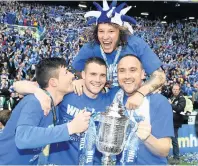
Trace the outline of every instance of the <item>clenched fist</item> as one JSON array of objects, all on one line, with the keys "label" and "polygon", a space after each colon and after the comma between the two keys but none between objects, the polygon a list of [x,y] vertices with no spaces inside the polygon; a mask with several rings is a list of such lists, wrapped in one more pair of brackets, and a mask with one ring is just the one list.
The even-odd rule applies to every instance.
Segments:
[{"label": "clenched fist", "polygon": [[151,134],[151,125],[146,121],[142,121],[138,124],[138,128],[136,133],[139,138],[143,141],[145,141]]},{"label": "clenched fist", "polygon": [[76,133],[80,133],[86,131],[89,125],[89,122],[91,114],[90,112],[87,112],[83,110],[81,110],[71,122],[67,124],[69,135],[71,135],[75,133],[78,134]]}]

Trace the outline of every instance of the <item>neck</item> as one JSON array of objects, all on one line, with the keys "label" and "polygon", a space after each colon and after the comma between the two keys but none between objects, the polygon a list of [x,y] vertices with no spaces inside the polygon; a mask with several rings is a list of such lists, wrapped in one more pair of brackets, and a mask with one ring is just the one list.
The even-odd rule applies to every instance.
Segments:
[{"label": "neck", "polygon": [[49,88],[45,89],[48,91],[52,98],[55,106],[57,105],[63,100],[64,94],[62,94],[59,92],[58,92],[55,90]]},{"label": "neck", "polygon": [[95,99],[98,95],[99,94],[94,94],[89,91],[84,85],[83,87],[83,91],[87,97],[92,98],[90,99]]}]

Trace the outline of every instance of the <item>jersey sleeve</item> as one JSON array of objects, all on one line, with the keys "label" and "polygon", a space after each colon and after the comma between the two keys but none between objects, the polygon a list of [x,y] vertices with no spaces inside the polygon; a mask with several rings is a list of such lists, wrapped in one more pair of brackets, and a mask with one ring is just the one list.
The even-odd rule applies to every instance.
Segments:
[{"label": "jersey sleeve", "polygon": [[38,126],[44,114],[44,112],[42,112],[42,109],[40,103],[35,99],[30,99],[22,108],[20,116],[18,120],[17,126],[24,125],[34,126]]},{"label": "jersey sleeve", "polygon": [[130,38],[128,42],[130,48],[131,47],[135,47],[135,51],[142,64],[145,71],[148,75],[152,74],[153,72],[162,66],[162,63],[159,58],[152,50],[150,47],[143,39],[134,36]]},{"label": "jersey sleeve", "polygon": [[66,124],[60,125],[50,128],[39,127],[40,122],[43,118],[44,114],[38,101],[33,99],[32,100],[30,99],[22,108],[18,121],[17,125],[15,138],[15,142],[18,148],[21,149],[38,148],[48,144],[65,141],[69,139],[69,135],[68,130]]},{"label": "jersey sleeve", "polygon": [[84,68],[86,60],[90,57],[94,56],[93,53],[93,52],[89,43],[85,44],[84,44],[82,48],[80,50],[76,57],[75,57],[73,62],[72,65],[74,69],[81,72]]},{"label": "jersey sleeve", "polygon": [[156,138],[173,137],[174,135],[173,118],[173,114],[171,106],[168,101],[164,96],[157,94],[152,98],[152,100],[150,106],[152,108],[150,108],[152,112],[151,113],[151,117],[152,133]]}]

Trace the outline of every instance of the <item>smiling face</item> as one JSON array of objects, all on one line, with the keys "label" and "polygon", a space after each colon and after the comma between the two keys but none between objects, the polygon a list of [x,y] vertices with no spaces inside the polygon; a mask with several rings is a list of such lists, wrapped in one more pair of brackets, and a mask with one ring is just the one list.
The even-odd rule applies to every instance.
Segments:
[{"label": "smiling face", "polygon": [[106,82],[106,76],[107,70],[105,65],[101,65],[93,62],[91,63],[90,63],[86,66],[85,71],[82,72],[82,77],[85,81],[84,91],[87,96],[93,98],[97,97],[98,93],[102,90]]},{"label": "smiling face", "polygon": [[98,32],[97,30],[98,39],[105,53],[110,53],[114,51],[116,49],[118,41],[119,41],[119,35],[120,31],[119,28],[117,28],[107,23],[103,23],[98,25]]},{"label": "smiling face", "polygon": [[118,66],[118,81],[120,86],[125,92],[129,97],[133,92],[134,92],[140,87],[142,83],[142,79],[144,79],[144,70],[143,70],[140,62],[136,57],[132,56],[126,56],[119,61]]}]

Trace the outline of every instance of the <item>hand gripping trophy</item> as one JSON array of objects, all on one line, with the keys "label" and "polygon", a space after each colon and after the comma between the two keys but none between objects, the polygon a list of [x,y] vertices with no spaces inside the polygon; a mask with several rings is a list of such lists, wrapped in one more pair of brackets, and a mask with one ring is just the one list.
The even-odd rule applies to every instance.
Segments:
[{"label": "hand gripping trophy", "polygon": [[[90,121],[89,127],[82,138],[82,148],[80,158],[80,165],[92,165],[94,153],[95,153],[95,145],[99,152],[103,153],[102,161],[102,165],[116,165],[116,156],[122,152],[122,156],[120,161],[124,166],[126,162],[127,163],[134,163],[136,157],[138,145],[138,138],[135,133],[137,129],[137,124],[136,119],[134,114],[128,115],[128,111],[122,106],[122,101],[124,93],[123,90],[119,90],[116,94],[112,104],[108,108],[107,106],[106,112],[99,112],[94,114]],[[95,122],[100,122],[97,126],[95,126]]]}]

